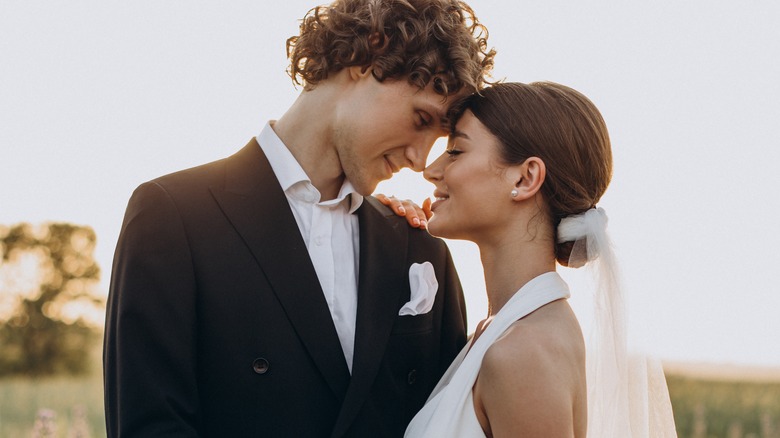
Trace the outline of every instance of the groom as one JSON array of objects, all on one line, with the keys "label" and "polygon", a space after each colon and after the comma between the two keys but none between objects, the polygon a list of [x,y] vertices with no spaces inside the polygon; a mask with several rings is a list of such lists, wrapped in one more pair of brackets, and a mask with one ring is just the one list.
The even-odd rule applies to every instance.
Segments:
[{"label": "groom", "polygon": [[105,401],[108,436],[202,436],[333,437],[400,436],[465,341],[465,312],[459,282],[445,244],[421,230],[413,229],[369,195],[381,181],[404,167],[421,172],[433,141],[446,133],[445,111],[455,98],[479,89],[492,63],[493,52],[485,53],[478,23],[466,5],[454,0],[339,0],[329,6],[315,8],[303,19],[300,35],[287,40],[293,81],[305,87],[297,100],[277,122],[270,122],[244,148],[226,159],[162,177],[141,185],[130,199],[117,246],[109,294],[104,349]]}]

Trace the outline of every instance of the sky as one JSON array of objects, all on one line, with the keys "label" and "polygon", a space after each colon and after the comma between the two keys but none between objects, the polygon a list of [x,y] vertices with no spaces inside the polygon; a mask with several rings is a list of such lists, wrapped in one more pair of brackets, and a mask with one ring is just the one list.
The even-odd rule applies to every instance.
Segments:
[{"label": "sky", "polygon": [[[541,2],[471,0],[471,4],[490,33],[489,44],[498,50],[493,78],[524,82],[548,80],[571,86],[591,98],[603,114],[610,132],[614,157],[614,178],[600,204],[610,217],[609,229],[620,262],[628,308],[630,338],[633,348],[666,361],[780,366],[780,293],[776,268],[780,265],[779,236],[770,232],[780,221],[780,129],[780,30],[780,3],[768,0],[737,2],[693,0],[684,2],[549,1]],[[228,156],[244,146],[268,120],[280,117],[299,94],[286,73],[285,39],[297,33],[299,20],[317,0],[198,2],[141,0],[130,2],[97,1],[59,2],[0,0],[0,223],[63,221],[92,226],[99,237],[95,255],[104,271],[98,292],[106,295],[112,256],[127,201],[135,186],[157,176]],[[478,249],[469,242],[448,241],[466,293],[470,329],[487,313]],[[421,201],[434,190],[419,174],[404,170],[377,191]],[[561,269],[573,291],[572,303],[586,330],[592,313],[586,271]],[[444,148],[440,141],[429,156],[432,161]]]}]

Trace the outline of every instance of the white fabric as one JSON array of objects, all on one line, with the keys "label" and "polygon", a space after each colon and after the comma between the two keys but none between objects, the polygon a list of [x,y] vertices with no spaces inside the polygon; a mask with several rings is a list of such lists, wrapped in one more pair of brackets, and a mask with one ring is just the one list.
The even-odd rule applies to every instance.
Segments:
[{"label": "white fabric", "polygon": [[[596,260],[602,252],[609,255],[611,251],[611,244],[606,233],[608,218],[604,209],[599,207],[590,209],[581,214],[569,216],[562,219],[557,229],[558,235],[558,242],[575,242],[575,246],[569,261],[578,266],[588,262]],[[587,242],[583,239],[587,237],[591,237],[585,246],[576,244]]]},{"label": "white fabric", "polygon": [[624,435],[633,438],[673,438],[677,437],[667,385],[662,367],[659,361],[641,356],[629,356],[628,367],[628,393],[630,398],[627,403],[630,407],[630,434]]},{"label": "white fabric", "polygon": [[[629,357],[627,353],[625,312],[616,261],[606,229],[608,219],[603,209],[590,209],[586,213],[565,218],[558,228],[559,242],[574,241],[574,265],[589,264],[588,268],[594,273],[598,287],[595,304],[595,328],[587,349],[588,421],[588,438],[659,438],[676,437],[673,415],[666,383],[660,363],[641,356]],[[520,289],[497,315],[493,321],[468,351],[465,347],[442,378],[426,404],[408,426],[405,437],[485,437],[474,412],[472,389],[480,368],[482,359],[489,346],[515,321],[550,301],[568,296],[568,287],[555,272],[539,276]]]},{"label": "white fabric", "polygon": [[359,224],[357,215],[353,214],[362,203],[363,198],[346,179],[336,199],[320,202],[321,194],[313,185],[303,169],[268,123],[256,138],[284,191],[308,251],[330,310],[348,367],[351,373],[353,359],[357,305],[357,289],[359,250]]},{"label": "white fabric", "polygon": [[581,214],[564,218],[558,226],[558,242],[575,242],[569,265],[578,267],[588,262],[588,269],[593,273],[597,290],[595,296],[595,319],[587,350],[588,426],[588,437],[676,437],[671,405],[663,371],[659,363],[650,361],[641,356],[629,358],[627,351],[625,307],[616,259],[607,231],[608,218],[603,208],[592,208]]},{"label": "white fabric", "polygon": [[471,346],[466,345],[448,369],[432,393],[426,404],[414,418],[406,430],[405,437],[429,437],[468,438],[485,436],[476,418],[472,396],[472,388],[478,375],[484,355],[488,349],[513,323],[546,304],[556,300],[569,297],[569,290],[567,285],[556,272],[548,272],[533,279],[516,292],[513,296],[495,316],[493,320]]},{"label": "white fabric", "polygon": [[414,263],[410,266],[409,273],[411,296],[410,301],[404,304],[399,312],[399,316],[411,316],[423,314],[430,312],[433,306],[438,288],[438,282],[435,275],[434,267],[429,261],[422,263]]}]

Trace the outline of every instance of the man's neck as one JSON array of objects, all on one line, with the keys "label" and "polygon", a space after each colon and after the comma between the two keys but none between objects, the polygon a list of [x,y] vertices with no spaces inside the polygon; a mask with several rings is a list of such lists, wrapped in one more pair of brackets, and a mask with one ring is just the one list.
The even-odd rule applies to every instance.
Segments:
[{"label": "man's neck", "polygon": [[321,201],[331,200],[337,197],[344,182],[345,177],[336,151],[332,144],[329,114],[333,114],[331,106],[334,99],[329,99],[327,87],[318,88],[313,91],[303,91],[289,109],[279,120],[272,124],[273,129],[301,166],[321,195]]}]

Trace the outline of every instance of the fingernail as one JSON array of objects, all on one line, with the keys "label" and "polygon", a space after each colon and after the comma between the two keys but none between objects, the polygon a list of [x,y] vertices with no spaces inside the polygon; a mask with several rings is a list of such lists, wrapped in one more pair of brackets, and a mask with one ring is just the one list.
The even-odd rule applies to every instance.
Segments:
[{"label": "fingernail", "polygon": [[422,222],[421,220],[421,228],[427,228],[427,221],[423,220]]},{"label": "fingernail", "polygon": [[398,210],[401,214],[406,214],[406,211],[404,207],[399,205]]},{"label": "fingernail", "polygon": [[420,224],[420,220],[418,218],[414,218],[413,221],[413,223],[415,226],[419,226]]}]

